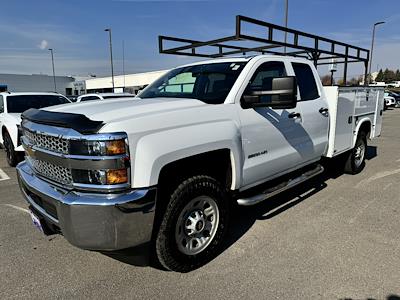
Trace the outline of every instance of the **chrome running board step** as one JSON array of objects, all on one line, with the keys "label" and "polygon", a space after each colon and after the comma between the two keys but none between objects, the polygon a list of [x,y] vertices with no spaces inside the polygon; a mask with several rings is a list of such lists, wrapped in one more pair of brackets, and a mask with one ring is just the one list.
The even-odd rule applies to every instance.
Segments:
[{"label": "chrome running board step", "polygon": [[270,188],[269,188],[261,193],[250,197],[244,198],[239,198],[237,201],[238,204],[244,206],[249,206],[254,205],[270,198],[305,181],[322,173],[325,169],[319,164],[313,169],[309,170],[305,172],[299,176],[285,181],[284,182]]}]

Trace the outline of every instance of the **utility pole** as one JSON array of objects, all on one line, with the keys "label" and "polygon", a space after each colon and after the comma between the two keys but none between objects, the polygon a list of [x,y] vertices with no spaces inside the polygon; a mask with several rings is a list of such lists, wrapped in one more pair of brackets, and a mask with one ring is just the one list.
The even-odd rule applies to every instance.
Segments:
[{"label": "utility pole", "polygon": [[103,30],[109,33],[109,39],[110,57],[111,67],[112,85],[112,91],[114,94],[115,89],[114,78],[114,71],[113,62],[112,45],[112,37],[111,28],[106,28],[108,29]]},{"label": "utility pole", "polygon": [[54,91],[57,92],[56,80],[55,71],[54,60],[53,49],[51,48],[47,49],[51,52],[52,65],[53,75],[54,87]]},{"label": "utility pole", "polygon": [[125,90],[126,85],[125,78],[125,56],[124,52],[125,54],[124,47],[124,39],[122,42],[122,51],[123,67],[123,80],[124,84],[123,89],[123,93]]},{"label": "utility pole", "polygon": [[[288,0],[285,0],[285,26],[287,29],[288,25]],[[287,33],[285,30],[284,37],[284,42],[287,43]],[[286,55],[286,46],[284,46],[284,52]]]},{"label": "utility pole", "polygon": [[[386,23],[382,21],[380,22],[378,22],[373,25],[372,39],[370,55],[369,67],[368,78],[368,83],[370,83],[371,79],[371,70],[372,66],[373,50],[374,46],[375,32],[376,26]],[[365,82],[367,82],[367,78],[366,77]]]}]

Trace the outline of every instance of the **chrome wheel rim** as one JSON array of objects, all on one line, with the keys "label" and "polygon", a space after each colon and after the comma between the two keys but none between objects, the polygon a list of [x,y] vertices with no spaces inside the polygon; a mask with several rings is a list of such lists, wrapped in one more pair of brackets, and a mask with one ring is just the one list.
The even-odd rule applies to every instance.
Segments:
[{"label": "chrome wheel rim", "polygon": [[181,252],[187,255],[195,255],[205,250],[214,238],[218,228],[219,222],[219,211],[216,201],[207,196],[200,196],[191,200],[184,208],[179,216],[176,226],[175,237],[178,248]]},{"label": "chrome wheel rim", "polygon": [[365,153],[365,144],[362,142],[356,147],[355,152],[355,163],[356,167],[359,167],[362,163],[364,159]]}]

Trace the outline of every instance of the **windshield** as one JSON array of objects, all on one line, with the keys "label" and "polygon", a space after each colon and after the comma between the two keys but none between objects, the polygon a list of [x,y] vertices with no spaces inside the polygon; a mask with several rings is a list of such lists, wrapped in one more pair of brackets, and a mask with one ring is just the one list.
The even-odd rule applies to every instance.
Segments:
[{"label": "windshield", "polygon": [[139,97],[143,99],[148,98],[166,97],[181,98],[188,98],[197,99],[209,104],[220,104],[224,102],[228,94],[239,75],[247,62],[230,62],[228,63],[220,63],[197,65],[179,68],[172,70],[153,83],[140,93]]},{"label": "windshield", "polygon": [[104,99],[111,99],[126,98],[132,98],[136,96],[134,95],[128,95],[120,96],[117,95],[113,96],[103,96]]},{"label": "windshield", "polygon": [[68,103],[70,103],[70,101],[64,97],[59,95],[17,95],[13,96],[7,96],[7,107],[8,113],[21,113],[31,108],[35,108],[38,109],[50,106]]}]

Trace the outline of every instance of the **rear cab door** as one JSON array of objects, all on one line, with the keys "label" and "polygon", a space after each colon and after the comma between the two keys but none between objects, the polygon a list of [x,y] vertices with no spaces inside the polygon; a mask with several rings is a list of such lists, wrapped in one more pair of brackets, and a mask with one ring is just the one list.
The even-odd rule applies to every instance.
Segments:
[{"label": "rear cab door", "polygon": [[288,58],[288,69],[291,74],[296,77],[298,88],[298,98],[297,107],[301,114],[301,123],[304,134],[302,139],[298,145],[298,151],[301,156],[301,160],[305,164],[320,160],[322,156],[326,153],[328,144],[329,122],[329,113],[327,100],[318,74],[315,68],[310,61],[290,58]]}]

